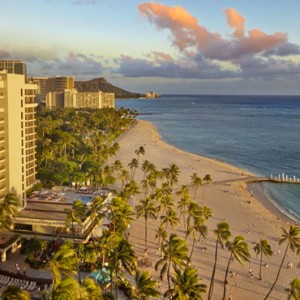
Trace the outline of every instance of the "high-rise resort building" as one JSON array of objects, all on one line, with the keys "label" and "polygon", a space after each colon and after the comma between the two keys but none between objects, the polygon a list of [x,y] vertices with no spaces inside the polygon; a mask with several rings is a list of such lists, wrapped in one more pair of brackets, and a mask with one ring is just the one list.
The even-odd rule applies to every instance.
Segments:
[{"label": "high-rise resort building", "polygon": [[[65,239],[74,238],[79,241],[87,241],[96,229],[101,232],[101,226],[88,215],[82,223],[74,225],[72,232],[67,224],[67,213],[72,210],[72,202],[79,197],[72,192],[67,196],[64,190],[51,193],[46,190],[37,195],[33,193],[27,198],[26,193],[36,182],[36,130],[35,117],[37,84],[26,83],[26,65],[19,61],[0,61],[0,101],[0,201],[2,201],[8,193],[16,193],[22,204],[19,214],[12,220],[11,231],[1,232],[0,247],[0,258],[2,262],[6,260],[9,253],[16,251],[21,241],[21,236],[29,238],[36,236],[42,239],[54,240],[58,238]],[[57,78],[52,81],[58,93],[66,91],[75,84],[71,76],[69,79]],[[94,196],[83,196],[90,201]],[[62,201],[64,195],[64,203],[55,201]],[[108,202],[110,192],[106,199]]]},{"label": "high-rise resort building", "polygon": [[0,60],[0,71],[5,70],[10,74],[18,74],[27,76],[26,75],[26,65],[24,62],[17,60]]},{"label": "high-rise resort building", "polygon": [[64,90],[69,89],[73,89],[74,87],[74,77],[72,76],[65,76],[67,77],[60,76],[56,76],[52,78],[48,78],[46,82],[46,93],[51,92],[64,92]]},{"label": "high-rise resort building", "polygon": [[0,61],[0,155],[0,201],[10,192],[15,192],[21,201],[23,209],[26,205],[26,192],[36,181],[36,140],[35,117],[35,108],[37,105],[35,101],[36,85],[26,83],[26,66],[23,62],[17,61]]},{"label": "high-rise resort building", "polygon": [[49,77],[28,77],[27,80],[28,83],[36,84],[37,85],[36,98],[38,104],[41,104],[46,102],[46,93],[47,95],[46,85],[48,78]]}]

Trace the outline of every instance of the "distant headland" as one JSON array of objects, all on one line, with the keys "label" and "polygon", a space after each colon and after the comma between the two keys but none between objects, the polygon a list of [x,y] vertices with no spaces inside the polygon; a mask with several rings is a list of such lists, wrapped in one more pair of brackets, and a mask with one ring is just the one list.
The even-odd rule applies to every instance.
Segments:
[{"label": "distant headland", "polygon": [[96,78],[86,81],[75,81],[75,88],[76,88],[78,92],[96,92],[100,90],[105,93],[113,93],[115,94],[115,98],[120,99],[136,98],[139,99],[149,99],[158,98],[161,96],[160,95],[154,92],[149,92],[144,94],[140,93],[136,93],[130,92],[118,87],[113,85],[110,83],[104,78],[99,77],[101,78]]}]

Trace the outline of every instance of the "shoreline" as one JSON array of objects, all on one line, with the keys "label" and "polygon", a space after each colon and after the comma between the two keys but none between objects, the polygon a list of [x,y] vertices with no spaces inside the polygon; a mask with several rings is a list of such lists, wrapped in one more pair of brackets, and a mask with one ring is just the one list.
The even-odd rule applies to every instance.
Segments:
[{"label": "shoreline", "polygon": [[[279,218],[288,224],[290,223],[299,224],[300,220],[297,216],[292,213],[288,211],[283,207],[273,198],[268,194],[266,193],[265,189],[261,183],[250,183],[246,185],[245,190],[250,193],[252,189],[258,189],[260,190],[256,197],[261,203],[261,204],[278,218]],[[157,133],[159,138],[161,142],[172,147],[178,151],[188,154],[195,155],[203,159],[210,160],[213,162],[222,164],[230,168],[234,168],[241,171],[241,174],[246,174],[250,176],[257,176],[259,175],[235,165],[219,159],[213,158],[190,152],[186,150],[179,148],[174,145],[169,143],[163,139],[162,135],[158,128],[150,121],[146,120],[137,120],[137,122],[142,121],[151,124],[154,128]],[[252,185],[255,188],[251,188]]]},{"label": "shoreline", "polygon": [[[153,163],[159,170],[174,163],[179,167],[180,173],[176,190],[183,185],[190,185],[190,177],[195,172],[202,177],[209,173],[212,178],[213,184],[205,184],[200,187],[196,200],[201,206],[206,205],[212,210],[213,216],[206,222],[209,229],[207,238],[197,242],[193,254],[193,264],[198,271],[204,284],[209,285],[214,258],[215,240],[213,230],[220,221],[228,222],[233,237],[241,234],[247,242],[252,258],[242,266],[237,263],[233,263],[230,269],[234,275],[229,279],[230,283],[228,291],[232,294],[234,299],[263,299],[272,283],[279,266],[285,246],[278,244],[278,239],[282,234],[281,228],[289,229],[289,223],[294,223],[274,208],[266,207],[261,199],[255,193],[253,198],[247,186],[243,179],[252,173],[224,162],[187,152],[165,142],[156,128],[150,121],[138,120],[136,125],[125,133],[119,138],[120,150],[115,158],[120,160],[125,168],[135,156],[135,150],[141,146],[145,147],[145,155],[140,158],[140,163],[146,159]],[[282,299],[287,298],[284,289],[298,273],[297,265],[298,257],[290,251],[278,282],[278,288],[272,294],[273,299]],[[154,268],[155,262],[159,259],[160,254],[155,236],[160,220],[148,220],[148,257],[154,263],[149,268],[155,279],[159,280],[159,274]],[[144,256],[144,222],[142,218],[132,222],[130,240],[139,259]],[[267,239],[275,253],[270,259],[264,258],[263,280],[258,280],[259,259],[255,254],[253,248],[259,239]],[[220,248],[220,256],[217,269],[214,300],[222,299],[224,271],[228,262],[228,251]],[[175,230],[169,229],[169,233],[175,233],[184,239],[184,224],[182,221]],[[137,168],[134,180],[139,184],[144,172]],[[138,204],[143,195],[141,194],[135,197],[133,206]],[[291,269],[286,267],[286,262],[293,262],[295,267]],[[254,270],[255,276],[250,278],[248,270]],[[193,244],[190,236],[187,240],[189,247]],[[163,282],[161,291],[166,290],[165,282]],[[175,203],[179,198],[174,194]]]}]

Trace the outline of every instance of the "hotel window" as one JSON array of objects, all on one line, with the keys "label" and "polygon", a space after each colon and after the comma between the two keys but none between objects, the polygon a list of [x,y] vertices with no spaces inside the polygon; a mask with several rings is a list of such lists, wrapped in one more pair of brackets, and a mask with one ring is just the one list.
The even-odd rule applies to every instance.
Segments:
[{"label": "hotel window", "polygon": [[21,98],[23,95],[23,89],[21,89]]}]

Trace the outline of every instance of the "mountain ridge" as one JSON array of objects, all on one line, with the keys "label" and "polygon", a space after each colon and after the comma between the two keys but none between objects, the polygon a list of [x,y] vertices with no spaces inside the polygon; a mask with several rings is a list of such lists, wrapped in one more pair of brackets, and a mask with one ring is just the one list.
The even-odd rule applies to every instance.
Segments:
[{"label": "mountain ridge", "polygon": [[86,81],[75,81],[75,88],[76,88],[78,92],[98,92],[99,90],[105,93],[114,93],[116,98],[120,99],[121,98],[138,98],[142,96],[142,95],[143,94],[130,92],[118,87],[113,85],[106,80],[105,78],[101,77],[97,78],[96,78]]}]

